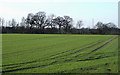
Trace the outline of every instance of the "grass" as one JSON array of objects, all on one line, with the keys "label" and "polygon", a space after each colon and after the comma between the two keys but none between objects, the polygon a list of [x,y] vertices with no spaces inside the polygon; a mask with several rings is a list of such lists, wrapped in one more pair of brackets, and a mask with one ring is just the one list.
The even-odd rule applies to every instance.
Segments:
[{"label": "grass", "polygon": [[54,34],[2,34],[2,56],[3,58],[2,63],[3,69],[2,67],[3,73],[9,72],[22,73],[88,73],[117,73],[118,71],[118,36],[116,35],[72,35]]}]

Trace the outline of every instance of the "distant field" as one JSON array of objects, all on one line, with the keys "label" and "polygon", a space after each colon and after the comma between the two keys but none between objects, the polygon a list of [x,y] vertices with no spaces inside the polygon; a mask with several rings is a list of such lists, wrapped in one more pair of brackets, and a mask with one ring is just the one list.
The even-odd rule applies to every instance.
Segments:
[{"label": "distant field", "polygon": [[2,58],[3,56],[2,67],[3,73],[9,72],[22,73],[89,73],[117,73],[118,71],[118,36],[116,35],[76,35],[50,34],[3,34],[2,37]]}]

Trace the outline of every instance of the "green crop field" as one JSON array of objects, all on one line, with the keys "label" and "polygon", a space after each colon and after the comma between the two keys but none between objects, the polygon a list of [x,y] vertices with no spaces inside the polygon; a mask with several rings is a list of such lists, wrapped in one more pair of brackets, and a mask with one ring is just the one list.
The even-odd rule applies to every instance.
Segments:
[{"label": "green crop field", "polygon": [[118,36],[116,35],[79,35],[65,34],[67,35],[61,34],[2,34],[2,59],[3,57],[2,64],[2,69],[3,73],[7,73],[11,72],[16,73],[117,73],[118,71]]}]

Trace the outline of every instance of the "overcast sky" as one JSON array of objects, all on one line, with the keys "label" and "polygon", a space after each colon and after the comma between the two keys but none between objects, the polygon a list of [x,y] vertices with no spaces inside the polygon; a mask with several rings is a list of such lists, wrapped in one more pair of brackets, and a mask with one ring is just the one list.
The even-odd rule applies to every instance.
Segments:
[{"label": "overcast sky", "polygon": [[21,22],[20,21],[22,17],[26,17],[28,13],[32,13],[34,14],[40,11],[43,11],[47,13],[47,15],[54,14],[57,16],[61,16],[68,15],[73,18],[75,23],[76,23],[77,20],[83,20],[83,22],[85,26],[86,27],[90,27],[94,26],[92,24],[92,19],[94,19],[94,24],[95,24],[99,21],[103,22],[104,23],[112,22],[117,25],[118,25],[118,0],[0,0],[0,17],[4,17],[7,20],[11,20],[12,18],[16,19],[17,22]]}]

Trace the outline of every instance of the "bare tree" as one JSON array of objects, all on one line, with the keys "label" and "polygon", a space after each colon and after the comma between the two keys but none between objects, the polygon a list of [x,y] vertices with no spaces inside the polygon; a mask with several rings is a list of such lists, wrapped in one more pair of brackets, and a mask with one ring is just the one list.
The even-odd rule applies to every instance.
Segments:
[{"label": "bare tree", "polygon": [[56,26],[55,25],[53,21],[54,18],[55,20],[55,16],[56,15],[52,14],[50,15],[49,15],[45,23],[46,25],[47,26],[52,28]]},{"label": "bare tree", "polygon": [[102,22],[98,22],[96,25],[97,29],[99,29],[103,28],[103,24],[104,25]]},{"label": "bare tree", "polygon": [[64,24],[64,18],[59,16],[54,19],[53,20],[53,24],[54,22],[57,26],[58,24],[59,29],[59,33],[61,33],[61,28]]},{"label": "bare tree", "polygon": [[64,23],[65,31],[67,32],[72,28],[72,24],[73,20],[70,16],[64,16]]},{"label": "bare tree", "polygon": [[106,24],[107,27],[112,28],[117,28],[117,27],[114,23],[110,22]]},{"label": "bare tree", "polygon": [[39,12],[35,14],[33,18],[34,20],[34,22],[38,28],[43,29],[44,29],[45,25],[44,25],[46,18],[46,13],[44,12]]},{"label": "bare tree", "polygon": [[0,16],[0,27],[2,27],[2,20]]},{"label": "bare tree", "polygon": [[26,22],[24,17],[23,16],[20,24],[21,27],[26,27]]},{"label": "bare tree", "polygon": [[83,26],[83,22],[84,21],[81,20],[77,21],[77,22],[76,26],[79,27],[80,30],[81,26]]},{"label": "bare tree", "polygon": [[79,28],[79,33],[81,33],[81,29],[80,31],[81,26],[83,26],[83,21],[82,20],[78,20],[76,26],[77,27]]},{"label": "bare tree", "polygon": [[11,24],[11,26],[15,28],[17,24],[18,23],[14,20],[16,19],[12,19]]},{"label": "bare tree", "polygon": [[4,26],[5,22],[4,18],[0,18],[0,26]]},{"label": "bare tree", "polygon": [[27,24],[29,28],[30,26],[30,29],[33,28],[34,22],[33,18],[34,14],[30,13],[29,13],[26,20],[26,24]]}]

